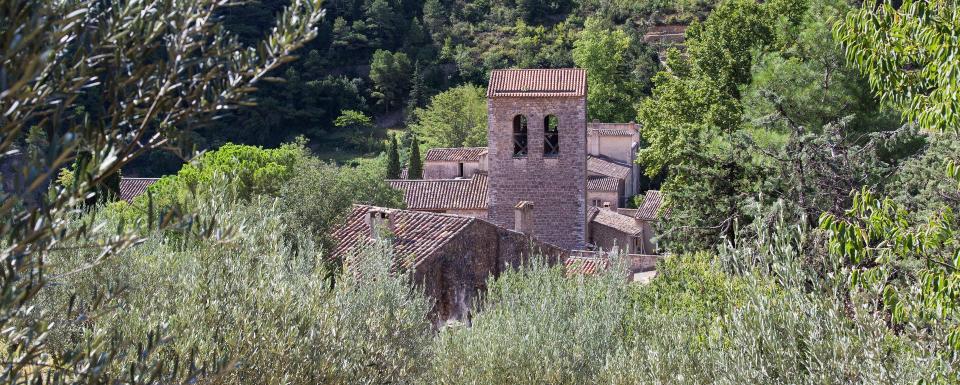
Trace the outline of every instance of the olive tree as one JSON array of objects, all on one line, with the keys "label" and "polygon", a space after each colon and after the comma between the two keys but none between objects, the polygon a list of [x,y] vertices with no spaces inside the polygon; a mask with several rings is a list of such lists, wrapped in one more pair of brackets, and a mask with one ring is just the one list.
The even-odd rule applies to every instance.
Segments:
[{"label": "olive tree", "polygon": [[[239,2],[228,0],[75,2],[24,0],[0,0],[0,152],[5,169],[0,219],[0,232],[3,236],[0,307],[0,337],[6,344],[0,378],[4,383],[178,383],[202,368],[190,363],[165,362],[152,353],[165,341],[155,332],[137,345],[125,343],[120,336],[105,337],[102,332],[82,335],[89,340],[78,349],[59,351],[47,344],[48,325],[33,303],[38,294],[64,277],[48,274],[47,254],[69,248],[88,250],[96,257],[76,267],[81,271],[144,239],[122,223],[111,230],[72,220],[86,208],[83,203],[104,181],[134,159],[150,150],[185,148],[185,135],[216,113],[248,103],[247,95],[275,69],[295,58],[293,52],[316,35],[315,27],[324,14],[317,0],[293,0],[277,18],[275,26],[263,40],[251,46],[243,45],[220,24],[219,13]],[[196,232],[211,224],[172,214],[161,217],[150,215],[148,221],[153,228],[178,223]],[[44,191],[59,169],[76,161],[73,183]],[[103,370],[129,347],[138,345],[136,359],[120,372]],[[22,151],[30,131],[42,133],[46,140],[29,156]],[[111,293],[98,293],[105,303]],[[76,310],[66,305],[67,316]]]}]

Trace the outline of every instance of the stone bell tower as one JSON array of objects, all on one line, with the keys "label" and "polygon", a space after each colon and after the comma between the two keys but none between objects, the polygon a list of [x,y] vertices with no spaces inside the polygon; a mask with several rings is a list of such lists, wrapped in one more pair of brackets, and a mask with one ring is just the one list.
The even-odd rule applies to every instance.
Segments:
[{"label": "stone bell tower", "polygon": [[488,219],[502,227],[513,228],[515,209],[520,201],[532,202],[532,234],[539,239],[567,249],[582,248],[585,240],[586,162],[586,71],[582,69],[508,69],[492,71],[487,93],[488,113],[489,210]]}]

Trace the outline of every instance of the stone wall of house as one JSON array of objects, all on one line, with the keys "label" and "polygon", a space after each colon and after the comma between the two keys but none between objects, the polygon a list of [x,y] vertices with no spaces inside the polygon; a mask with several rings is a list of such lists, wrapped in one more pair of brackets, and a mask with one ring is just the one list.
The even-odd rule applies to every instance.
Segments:
[{"label": "stone wall of house", "polygon": [[[545,241],[567,249],[573,249],[582,246],[585,240],[586,174],[586,97],[499,97],[488,99],[489,220],[504,227],[513,227],[515,204],[524,200],[533,202],[534,228],[533,235]],[[552,159],[543,156],[544,118],[550,114],[558,116],[560,154]],[[514,158],[513,127],[514,117],[521,114],[527,116],[529,153],[526,157]]]},{"label": "stone wall of house", "polygon": [[633,160],[632,146],[635,141],[634,137],[626,136],[608,136],[590,135],[588,141],[588,150],[590,155],[599,156],[604,156],[630,164]]},{"label": "stone wall of house", "polygon": [[657,244],[653,238],[656,236],[655,227],[654,223],[650,221],[640,221],[641,225],[643,229],[643,250],[638,250],[635,252],[642,254],[656,254],[658,250],[657,249]]},{"label": "stone wall of house", "polygon": [[587,195],[587,206],[603,207],[604,202],[609,202],[614,209],[619,208],[620,198],[620,194],[614,191],[592,191],[588,190]]},{"label": "stone wall of house", "polygon": [[506,269],[519,266],[535,254],[546,255],[549,263],[556,263],[566,256],[565,252],[558,248],[538,242],[523,234],[497,227],[485,221],[474,221],[457,236],[443,247],[434,255],[420,263],[415,269],[414,278],[423,288],[426,295],[433,299],[434,305],[432,313],[435,324],[439,324],[450,320],[469,321],[469,314],[479,294],[485,292],[488,278],[498,276]]},{"label": "stone wall of house", "polygon": [[[452,179],[460,177],[470,178],[476,171],[481,170],[481,162],[459,162],[437,161],[429,161],[424,164],[423,175],[423,179]],[[461,163],[463,166],[463,175],[460,174],[461,168]]]},{"label": "stone wall of house", "polygon": [[621,252],[630,253],[635,253],[633,241],[633,237],[618,230],[595,222],[590,222],[590,242],[606,252],[615,249]]}]

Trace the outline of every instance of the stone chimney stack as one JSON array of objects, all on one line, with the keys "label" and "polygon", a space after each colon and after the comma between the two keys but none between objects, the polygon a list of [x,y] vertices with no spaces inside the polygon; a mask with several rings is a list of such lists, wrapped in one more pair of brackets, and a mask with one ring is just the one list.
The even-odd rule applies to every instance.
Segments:
[{"label": "stone chimney stack", "polygon": [[371,238],[378,240],[382,240],[391,235],[395,232],[395,228],[390,217],[390,213],[385,210],[375,208],[370,210],[367,214],[366,222],[371,232]]},{"label": "stone chimney stack", "polygon": [[529,201],[520,201],[515,207],[515,224],[514,229],[515,231],[530,235],[533,231],[533,203]]},{"label": "stone chimney stack", "polygon": [[612,210],[610,202],[603,202],[603,208],[607,210]]}]

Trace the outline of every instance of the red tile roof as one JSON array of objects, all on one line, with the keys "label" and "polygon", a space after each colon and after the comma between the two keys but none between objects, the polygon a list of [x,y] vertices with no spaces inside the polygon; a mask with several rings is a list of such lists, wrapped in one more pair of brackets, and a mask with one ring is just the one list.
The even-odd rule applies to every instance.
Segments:
[{"label": "red tile roof", "polygon": [[578,275],[592,275],[606,270],[610,267],[610,262],[608,258],[600,257],[571,256],[564,261],[564,265],[567,276]]},{"label": "red tile roof", "polygon": [[587,160],[587,171],[593,173],[621,179],[627,179],[632,168],[629,164],[605,157],[600,157],[588,155]]},{"label": "red tile roof", "polygon": [[638,125],[635,123],[598,123],[594,122],[587,124],[588,130],[589,133],[601,136],[632,136],[638,133]]},{"label": "red tile roof", "polygon": [[475,173],[471,179],[406,180],[387,180],[391,186],[403,192],[407,208],[413,210],[442,210],[455,209],[466,210],[487,209],[487,175],[483,173]]},{"label": "red tile roof", "polygon": [[586,97],[586,71],[582,69],[570,68],[572,69],[505,69],[495,70],[491,72],[487,96],[488,98],[503,97]]},{"label": "red tile roof", "polygon": [[648,190],[645,194],[644,201],[638,209],[635,218],[642,220],[654,220],[658,218],[659,213],[663,198],[661,193],[657,190]]},{"label": "red tile roof", "polygon": [[393,226],[393,240],[394,268],[400,267],[407,269],[415,267],[419,262],[432,255],[469,225],[478,220],[474,218],[454,215],[375,207],[363,205],[354,205],[343,226],[332,232],[332,238],[338,243],[331,255],[332,258],[346,258],[359,247],[373,243],[370,226],[367,222],[366,218],[372,210],[379,210],[387,213]]},{"label": "red tile roof", "polygon": [[643,230],[635,218],[619,214],[611,210],[593,207],[589,212],[590,222],[603,225],[628,235],[634,236],[642,234]]},{"label": "red tile roof", "polygon": [[588,191],[619,191],[622,181],[621,179],[617,178],[610,177],[604,176],[588,176],[587,181],[587,187],[586,187]]},{"label": "red tile roof", "polygon": [[426,156],[426,161],[446,161],[469,162],[473,162],[480,161],[481,156],[487,152],[487,147],[463,147],[459,148],[433,148],[427,151]]},{"label": "red tile roof", "polygon": [[124,200],[128,202],[132,202],[134,198],[145,193],[148,187],[160,179],[158,178],[121,178],[119,196],[120,194],[120,199]]}]

